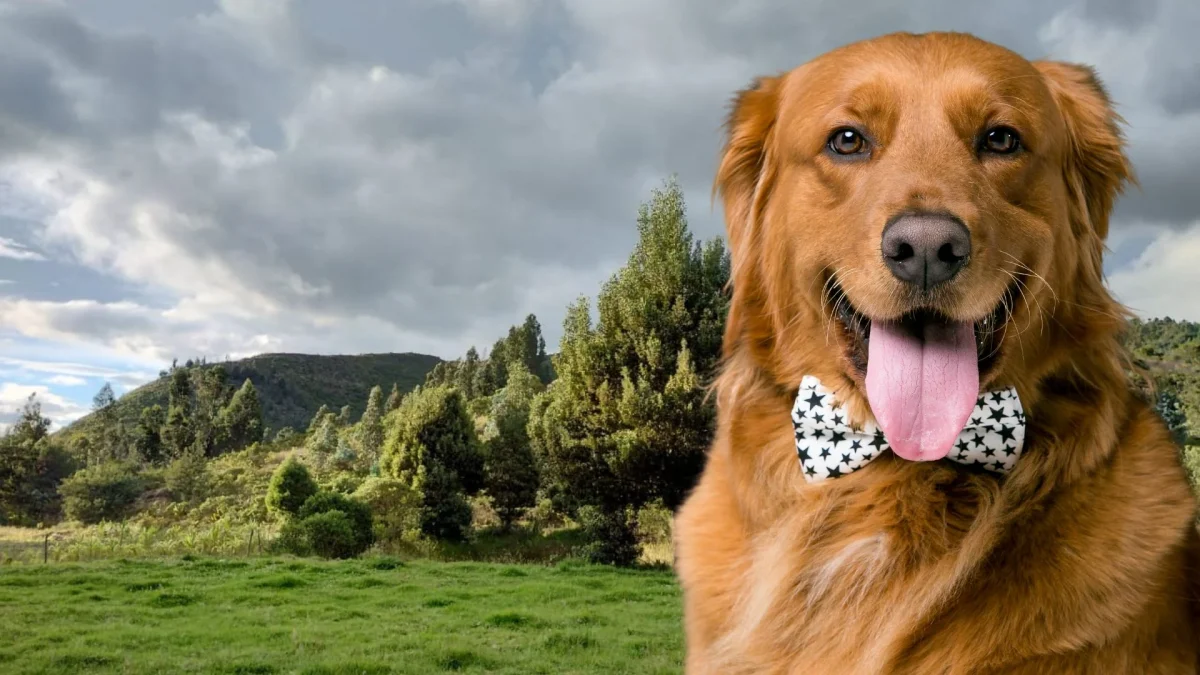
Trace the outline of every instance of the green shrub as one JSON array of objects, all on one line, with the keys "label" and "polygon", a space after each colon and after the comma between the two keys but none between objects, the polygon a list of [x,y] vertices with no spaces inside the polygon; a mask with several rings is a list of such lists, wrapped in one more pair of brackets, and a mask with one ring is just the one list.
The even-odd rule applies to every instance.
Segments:
[{"label": "green shrub", "polygon": [[201,501],[207,498],[212,482],[207,460],[202,454],[192,449],[169,464],[162,475],[166,486],[177,500],[186,502]]},{"label": "green shrub", "polygon": [[[306,501],[297,514],[297,518],[306,522],[315,516],[337,511],[341,513],[348,519],[354,539],[352,547],[354,556],[366,551],[374,542],[374,535],[372,514],[369,507],[364,503],[338,493],[320,490]],[[321,554],[318,543],[310,538],[310,543],[315,551]]]},{"label": "green shrub", "polygon": [[589,541],[582,549],[582,555],[592,563],[622,566],[631,566],[636,563],[641,554],[641,546],[626,512],[622,510],[607,512],[595,506],[587,505],[579,508],[578,519]]},{"label": "green shrub", "polygon": [[355,525],[348,515],[336,509],[312,515],[300,521],[308,545],[313,552],[325,558],[354,558],[366,549],[360,549],[360,541]]},{"label": "green shrub", "polygon": [[269,484],[266,499],[266,504],[269,510],[277,513],[296,514],[308,499],[318,492],[318,487],[307,468],[292,458],[288,458],[273,474]]},{"label": "green shrub", "polygon": [[63,507],[66,517],[87,524],[92,524],[104,521],[119,521],[129,515],[142,489],[142,482],[133,466],[115,462],[100,465],[79,471],[63,481],[59,488],[59,492],[63,498]]},{"label": "green shrub", "polygon": [[375,525],[376,539],[383,541],[395,541],[409,537],[419,532],[422,502],[422,494],[403,481],[393,478],[372,477],[365,480],[353,494],[353,498],[368,505],[371,511]]}]

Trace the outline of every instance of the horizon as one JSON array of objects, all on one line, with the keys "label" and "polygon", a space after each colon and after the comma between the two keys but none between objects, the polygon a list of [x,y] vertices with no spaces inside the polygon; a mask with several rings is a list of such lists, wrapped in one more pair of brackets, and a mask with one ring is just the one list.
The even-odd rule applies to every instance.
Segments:
[{"label": "horizon", "polygon": [[998,42],[1030,58],[1056,58],[1095,66],[1126,120],[1129,151],[1141,182],[1117,202],[1105,267],[1113,293],[1140,317],[1200,321],[1200,295],[1177,291],[1200,283],[1200,193],[1187,180],[1199,172],[1200,72],[1187,28],[1200,18],[1200,8],[1178,0],[1141,4],[1071,3],[1065,8],[1024,0],[1003,15],[974,13],[951,0],[837,16],[835,3],[764,3],[756,13],[682,0],[616,0],[619,10],[568,0],[421,0],[403,5],[377,0],[346,7],[301,2],[121,0],[102,4],[0,2],[0,275],[0,428],[32,392],[58,428],[90,411],[92,397],[107,380],[119,396],[154,379],[173,359],[239,357],[272,353],[335,355],[414,352],[454,360],[473,344],[482,351],[529,312],[539,316],[549,351],[557,351],[565,308],[580,295],[594,299],[604,281],[625,262],[636,238],[636,209],[665,178],[678,174],[697,239],[723,236],[721,212],[708,199],[728,99],[754,77],[790,68],[840,44],[895,30],[961,30]]}]

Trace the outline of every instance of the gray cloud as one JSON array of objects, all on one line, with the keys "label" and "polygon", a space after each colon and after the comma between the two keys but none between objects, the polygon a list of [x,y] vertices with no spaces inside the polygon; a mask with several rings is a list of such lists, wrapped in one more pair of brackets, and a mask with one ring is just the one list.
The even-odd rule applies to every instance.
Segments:
[{"label": "gray cloud", "polygon": [[[399,4],[377,0],[349,7],[227,0],[214,10],[138,19],[137,3],[115,3],[110,14],[81,17],[66,5],[0,4],[0,179],[38,206],[36,235],[46,252],[143,288],[148,296],[126,306],[74,285],[88,306],[25,302],[21,307],[48,340],[76,336],[156,355],[205,347],[237,352],[261,347],[329,351],[424,348],[450,357],[471,342],[487,343],[527,311],[537,311],[553,342],[565,302],[596,287],[625,256],[633,241],[636,206],[661,179],[675,171],[688,191],[694,228],[707,237],[723,229],[707,198],[727,100],[753,77],[791,67],[839,44],[893,30],[957,29],[973,32],[1031,56],[1095,61],[1132,123],[1133,154],[1145,188],[1121,204],[1122,219],[1181,229],[1200,217],[1200,195],[1186,179],[1200,171],[1197,59],[1184,29],[1193,11],[1185,0],[1150,3],[1081,2],[1068,8],[1030,0],[985,13],[953,0],[923,0],[902,5],[878,0],[847,10],[844,3],[698,0],[432,0]],[[1129,40],[1145,59],[1130,59]]]}]

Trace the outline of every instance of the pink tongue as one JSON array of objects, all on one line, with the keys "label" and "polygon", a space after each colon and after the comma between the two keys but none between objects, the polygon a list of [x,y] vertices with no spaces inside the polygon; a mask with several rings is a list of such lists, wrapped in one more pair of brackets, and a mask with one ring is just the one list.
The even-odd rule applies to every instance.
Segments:
[{"label": "pink tongue", "polygon": [[949,453],[973,411],[979,392],[979,373],[973,326],[969,323],[943,324],[927,322],[921,335],[914,335],[895,322],[873,322],[869,338],[866,386],[870,407],[892,450],[902,458],[915,461],[931,461],[943,458]]}]

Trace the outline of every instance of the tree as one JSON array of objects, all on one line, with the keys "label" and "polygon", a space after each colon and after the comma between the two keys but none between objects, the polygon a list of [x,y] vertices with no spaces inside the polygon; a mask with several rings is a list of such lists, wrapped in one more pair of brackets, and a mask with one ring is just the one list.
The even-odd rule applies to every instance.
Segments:
[{"label": "tree", "polygon": [[94,397],[92,409],[98,422],[98,435],[99,443],[93,448],[95,452],[94,457],[97,461],[104,461],[121,458],[123,451],[121,430],[117,428],[119,421],[115,406],[116,398],[110,384],[106,382]]},{"label": "tree", "polygon": [[228,404],[221,412],[217,427],[219,431],[218,437],[223,441],[218,448],[225,450],[240,450],[263,440],[262,410],[256,388],[248,377],[230,400]]},{"label": "tree", "polygon": [[122,520],[128,515],[141,492],[142,482],[136,474],[134,467],[119,462],[108,462],[78,471],[62,482],[59,490],[63,500],[63,509],[68,518],[87,524]]},{"label": "tree", "polygon": [[366,408],[360,420],[358,428],[358,444],[362,455],[368,463],[372,463],[378,459],[384,441],[383,413],[384,415],[382,387],[374,386],[370,392]]},{"label": "tree", "polygon": [[306,449],[318,456],[330,455],[336,451],[338,446],[338,439],[335,427],[335,418],[331,415],[327,415],[323,422],[308,438],[305,445]]},{"label": "tree", "polygon": [[187,370],[182,368],[173,369],[171,378],[167,416],[165,425],[161,433],[163,442],[170,457],[175,458],[179,457],[192,448],[195,438],[192,422],[191,385]]},{"label": "tree", "polygon": [[520,360],[510,364],[508,383],[494,398],[487,430],[488,439],[485,445],[485,486],[504,528],[508,530],[522,512],[536,503],[538,483],[538,470],[530,445],[527,428],[532,401],[542,388],[542,383]]},{"label": "tree", "polygon": [[318,486],[305,466],[296,461],[294,457],[290,457],[277,468],[270,480],[266,497],[266,505],[269,510],[275,513],[295,515],[309,498],[318,492]]},{"label": "tree", "polygon": [[19,412],[17,420],[0,438],[0,524],[14,524],[29,525],[58,519],[62,501],[58,491],[61,482],[75,471],[76,463],[71,455],[49,437],[50,419],[41,414],[41,405],[35,394],[31,394]]},{"label": "tree", "polygon": [[337,426],[342,428],[350,426],[352,414],[351,409],[349,405],[345,405],[340,410],[336,418],[336,422]]},{"label": "tree", "polygon": [[533,448],[544,469],[548,493],[569,508],[590,503],[613,515],[660,497],[670,509],[680,504],[701,470],[713,427],[715,410],[706,400],[702,383],[716,371],[728,302],[724,291],[729,279],[729,257],[719,238],[703,244],[695,243],[687,227],[682,191],[672,178],[640,208],[638,220],[639,240],[626,265],[606,283],[597,299],[598,320],[594,326],[586,298],[569,307],[555,367],[558,379],[532,404],[529,431]]},{"label": "tree", "polygon": [[381,469],[385,475],[400,479],[421,493],[423,500],[421,530],[431,536],[448,539],[461,539],[470,523],[470,509],[464,495],[476,493],[483,485],[483,461],[473,423],[468,414],[462,394],[456,389],[446,386],[419,388],[405,398],[401,406],[395,413],[381,461]]},{"label": "tree", "polygon": [[328,406],[323,404],[319,408],[310,422],[307,432],[310,433],[319,428],[326,418],[330,413]]},{"label": "tree", "polygon": [[297,514],[298,519],[306,519],[318,514],[337,511],[345,514],[351,522],[355,540],[353,548],[355,555],[365,551],[374,543],[373,517],[370,509],[365,503],[335,492],[321,490],[307,499]]},{"label": "tree", "polygon": [[167,458],[162,437],[162,433],[166,420],[166,415],[160,405],[154,405],[143,409],[134,437],[134,448],[140,460],[148,464],[160,464]]},{"label": "tree", "polygon": [[220,424],[221,413],[229,401],[233,392],[228,382],[228,375],[223,366],[218,365],[213,367],[195,367],[190,372],[192,399],[191,425],[195,443],[205,456],[214,456],[221,453],[228,441],[223,436],[224,430]]},{"label": "tree", "polygon": [[1159,392],[1155,406],[1155,410],[1163,420],[1176,443],[1182,446],[1188,438],[1188,419],[1184,411],[1182,403],[1173,389],[1164,389]]},{"label": "tree", "polygon": [[398,384],[394,383],[386,403],[386,413],[389,413],[399,408],[402,398],[398,388]]},{"label": "tree", "polygon": [[457,369],[452,384],[454,384],[468,401],[474,399],[477,395],[475,388],[475,379],[480,367],[480,358],[475,347],[471,346]]}]

